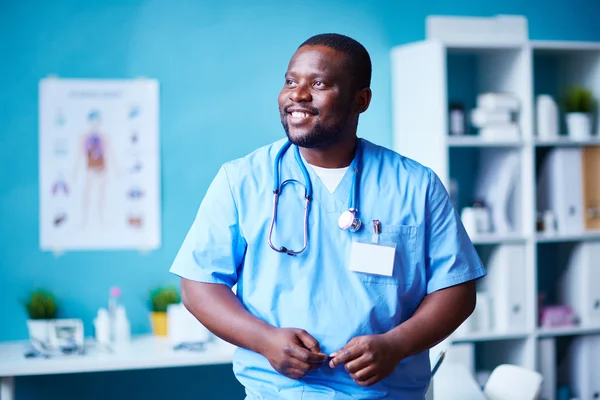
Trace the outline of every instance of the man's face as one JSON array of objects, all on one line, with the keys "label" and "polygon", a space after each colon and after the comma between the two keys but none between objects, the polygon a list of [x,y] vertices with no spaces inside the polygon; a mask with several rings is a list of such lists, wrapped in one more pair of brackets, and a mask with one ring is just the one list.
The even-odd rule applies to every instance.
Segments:
[{"label": "man's face", "polygon": [[313,148],[326,148],[337,144],[355,132],[353,128],[357,122],[358,114],[354,106],[353,92],[349,73],[345,65],[345,54],[325,46],[304,46],[298,49],[290,61],[285,77],[285,82],[279,96],[279,108],[282,124],[290,141],[300,147]]}]

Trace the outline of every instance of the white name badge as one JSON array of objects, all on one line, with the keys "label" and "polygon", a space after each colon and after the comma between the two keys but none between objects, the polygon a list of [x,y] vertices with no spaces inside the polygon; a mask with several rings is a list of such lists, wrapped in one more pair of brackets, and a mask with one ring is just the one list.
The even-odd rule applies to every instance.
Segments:
[{"label": "white name badge", "polygon": [[351,271],[388,276],[392,276],[394,267],[395,254],[396,248],[394,243],[376,244],[356,242],[352,242],[349,267]]}]

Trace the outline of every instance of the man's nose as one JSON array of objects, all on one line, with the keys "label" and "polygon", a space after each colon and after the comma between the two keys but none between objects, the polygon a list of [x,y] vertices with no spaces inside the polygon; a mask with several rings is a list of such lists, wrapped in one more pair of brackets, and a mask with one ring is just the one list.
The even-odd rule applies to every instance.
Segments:
[{"label": "man's nose", "polygon": [[292,90],[289,97],[291,101],[298,102],[308,102],[312,101],[312,97],[311,95],[310,88],[305,84],[299,84],[297,87]]}]

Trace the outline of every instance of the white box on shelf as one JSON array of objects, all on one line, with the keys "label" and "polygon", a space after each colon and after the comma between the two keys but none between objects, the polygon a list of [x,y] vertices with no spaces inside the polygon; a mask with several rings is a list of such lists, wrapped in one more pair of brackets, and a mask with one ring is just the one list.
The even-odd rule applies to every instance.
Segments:
[{"label": "white box on shelf", "polygon": [[563,303],[569,306],[574,310],[579,322],[579,325],[584,327],[595,326],[600,327],[600,268],[598,268],[598,260],[600,260],[600,242],[585,242],[577,244],[570,256],[566,269],[559,282],[559,295]]},{"label": "white box on shelf", "polygon": [[513,113],[509,110],[491,110],[476,108],[471,111],[470,117],[470,121],[472,125],[476,127],[481,128],[488,126],[504,125],[513,122]]}]

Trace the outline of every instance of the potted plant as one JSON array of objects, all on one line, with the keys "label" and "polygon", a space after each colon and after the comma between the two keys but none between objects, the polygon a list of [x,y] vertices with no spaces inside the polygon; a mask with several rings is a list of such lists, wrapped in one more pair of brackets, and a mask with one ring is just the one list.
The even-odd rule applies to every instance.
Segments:
[{"label": "potted plant", "polygon": [[152,330],[155,336],[167,336],[167,307],[171,304],[177,304],[181,301],[177,289],[173,287],[160,287],[151,291],[150,299],[151,317]]},{"label": "potted plant", "polygon": [[587,139],[591,135],[592,125],[592,116],[595,105],[595,100],[591,91],[580,86],[572,86],[567,92],[563,101],[564,109],[566,116],[566,122],[568,135],[575,139]]},{"label": "potted plant", "polygon": [[54,295],[48,291],[43,289],[39,289],[30,293],[29,298],[25,303],[25,307],[29,317],[27,323],[30,339],[34,344],[47,344],[49,340],[49,329],[52,320],[56,319],[58,312],[58,307]]}]

